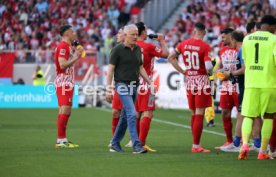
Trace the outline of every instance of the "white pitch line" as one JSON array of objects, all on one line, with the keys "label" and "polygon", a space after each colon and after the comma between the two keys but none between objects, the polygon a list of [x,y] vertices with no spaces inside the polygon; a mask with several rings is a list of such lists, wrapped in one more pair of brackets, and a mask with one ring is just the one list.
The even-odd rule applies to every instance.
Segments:
[{"label": "white pitch line", "polygon": [[[161,120],[156,118],[155,118],[151,121],[154,121],[159,123],[168,124],[166,125],[171,125],[184,128],[191,129],[191,127],[187,125],[184,124],[184,125],[181,124],[168,121]],[[203,129],[203,133],[204,132],[211,134],[217,135],[220,136],[224,136],[225,138],[225,135],[221,133],[213,131],[208,131],[210,130]]]},{"label": "white pitch line", "polygon": [[[188,129],[192,129],[191,128],[190,126],[177,123],[168,121],[161,120],[155,117],[155,118],[152,119],[152,121],[164,124],[175,126],[184,128]],[[225,137],[225,134],[217,132],[204,129],[203,128],[203,132],[216,135]],[[102,108],[95,108],[98,110],[106,112],[111,112],[111,110]]]}]

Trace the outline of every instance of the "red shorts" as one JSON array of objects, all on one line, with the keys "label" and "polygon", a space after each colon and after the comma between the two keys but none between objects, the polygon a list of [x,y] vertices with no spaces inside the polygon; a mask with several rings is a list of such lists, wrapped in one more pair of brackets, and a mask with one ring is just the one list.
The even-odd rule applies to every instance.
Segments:
[{"label": "red shorts", "polygon": [[116,90],[114,92],[112,103],[112,109],[121,110],[122,110],[122,104],[120,100],[119,96]]},{"label": "red shorts", "polygon": [[150,91],[149,91],[146,93],[145,94],[142,90],[141,93],[143,94],[138,94],[136,101],[136,111],[139,112],[150,111],[154,111],[155,109],[155,102],[154,100],[152,106],[149,106],[148,104],[150,95]]},{"label": "red shorts", "polygon": [[58,101],[58,103],[59,107],[67,105],[65,106],[72,106],[72,102],[74,91],[74,87],[72,87],[67,85],[65,86],[56,87],[56,93]]},{"label": "red shorts", "polygon": [[204,108],[211,107],[212,105],[212,99],[211,90],[208,89],[206,92],[200,91],[191,90],[187,90],[187,97],[188,101],[189,109],[195,110],[197,108]]},{"label": "red shorts", "polygon": [[236,92],[230,92],[232,93],[225,91],[223,91],[219,94],[221,94],[220,99],[220,107],[223,109],[229,109],[231,110],[235,105],[238,110],[239,104],[239,94]]}]

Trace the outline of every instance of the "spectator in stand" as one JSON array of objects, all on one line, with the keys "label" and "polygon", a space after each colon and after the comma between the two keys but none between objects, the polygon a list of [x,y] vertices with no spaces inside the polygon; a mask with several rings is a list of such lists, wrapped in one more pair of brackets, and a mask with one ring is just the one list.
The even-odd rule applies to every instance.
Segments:
[{"label": "spectator in stand", "polygon": [[182,14],[180,14],[176,23],[176,25],[181,33],[185,33],[186,29],[186,25],[184,20],[183,19]]},{"label": "spectator in stand", "polygon": [[118,18],[120,14],[119,10],[115,7],[115,4],[112,4],[109,8],[107,12],[108,19],[110,20],[113,26],[117,29],[118,29]]},{"label": "spectator in stand", "polygon": [[35,7],[40,13],[45,12],[48,10],[48,2],[45,0],[38,0],[35,6]]},{"label": "spectator in stand", "polygon": [[105,26],[101,31],[101,35],[104,40],[106,40],[109,35],[112,34],[112,24],[109,22],[104,25]]},{"label": "spectator in stand", "polygon": [[105,59],[104,63],[107,64],[108,64],[109,55],[111,50],[113,47],[115,43],[115,41],[111,34],[111,32],[106,39],[104,43],[104,47],[103,49],[105,57]]},{"label": "spectator in stand", "polygon": [[3,13],[6,9],[6,8],[5,4],[0,4],[0,17],[1,17]]}]

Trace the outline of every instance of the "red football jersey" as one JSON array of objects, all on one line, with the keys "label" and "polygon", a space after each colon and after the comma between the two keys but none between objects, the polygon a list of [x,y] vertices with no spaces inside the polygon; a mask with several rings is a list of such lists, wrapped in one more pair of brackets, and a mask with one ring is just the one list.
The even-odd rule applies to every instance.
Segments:
[{"label": "red football jersey", "polygon": [[226,46],[222,48],[219,53],[220,61],[222,62],[222,66],[224,70],[227,70],[232,71],[237,70],[236,66],[238,51],[237,49],[231,48],[227,46]]},{"label": "red football jersey", "polygon": [[[143,57],[143,66],[145,69],[150,79],[152,79],[153,72],[154,66],[154,57],[160,57],[162,54],[162,49],[156,46],[151,43],[149,43],[142,41],[137,41],[137,45],[142,49]],[[145,87],[146,82],[140,76],[140,85],[144,85]]]},{"label": "red football jersey", "polygon": [[[219,53],[219,57],[222,64],[222,69],[226,71],[233,71],[237,70],[237,62],[238,50],[233,48],[231,48],[227,46],[226,46],[222,48]],[[230,91],[235,91],[237,90],[237,86],[236,84],[234,85],[228,80],[229,81],[224,81],[222,82],[222,86],[221,91],[229,90]]]},{"label": "red football jersey", "polygon": [[204,88],[205,86],[209,86],[209,77],[206,70],[205,65],[205,61],[211,61],[211,59],[209,55],[211,51],[211,47],[206,43],[203,40],[191,38],[192,39],[185,40],[178,44],[176,48],[176,52],[179,54],[182,54],[184,65],[185,63],[186,71],[186,89],[189,90],[195,90]]},{"label": "red football jersey", "polygon": [[55,84],[58,88],[58,86],[62,86],[64,84],[74,84],[74,70],[73,66],[67,68],[63,70],[62,68],[61,70],[59,63],[58,58],[61,57],[67,60],[71,60],[73,57],[73,52],[71,46],[67,42],[61,41],[57,46],[55,50],[54,56],[56,67],[56,71],[57,75],[55,80]]}]

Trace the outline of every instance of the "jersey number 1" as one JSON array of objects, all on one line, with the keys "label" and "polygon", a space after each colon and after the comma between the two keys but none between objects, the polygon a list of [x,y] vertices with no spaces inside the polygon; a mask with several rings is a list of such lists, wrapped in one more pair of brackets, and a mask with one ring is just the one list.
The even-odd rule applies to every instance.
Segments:
[{"label": "jersey number 1", "polygon": [[259,43],[255,43],[255,63],[258,64],[259,58]]},{"label": "jersey number 1", "polygon": [[200,68],[199,63],[199,56],[197,52],[195,52],[185,51],[184,53],[186,65],[186,69],[191,69],[198,70]]}]

